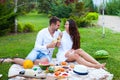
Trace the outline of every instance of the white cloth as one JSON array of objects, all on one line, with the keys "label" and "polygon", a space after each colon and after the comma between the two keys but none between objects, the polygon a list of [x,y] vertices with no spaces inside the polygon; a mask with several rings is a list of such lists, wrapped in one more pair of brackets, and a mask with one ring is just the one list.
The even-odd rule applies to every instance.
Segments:
[{"label": "white cloth", "polygon": [[39,50],[43,53],[48,54],[48,52],[51,57],[54,49],[55,48],[48,48],[47,50],[46,45],[50,43],[54,40],[57,39],[58,35],[59,37],[60,30],[55,31],[54,35],[52,36],[54,37],[51,36],[49,31],[48,28],[45,28],[40,31],[39,32],[37,36],[35,44],[34,49]]},{"label": "white cloth", "polygon": [[105,70],[100,68],[100,69],[93,68],[87,67],[88,69],[88,75],[83,75],[85,76],[81,75],[78,75],[72,71],[70,73],[72,76],[68,79],[71,80],[112,80],[113,78],[113,74],[112,74],[107,71],[105,71]]},{"label": "white cloth", "polygon": [[61,45],[58,50],[57,57],[58,62],[65,61],[66,60],[65,55],[65,54],[67,51],[72,49],[72,47],[73,43],[69,34],[65,31],[63,31],[63,33],[61,41]]},{"label": "white cloth", "polygon": [[8,77],[11,77],[19,75],[19,72],[25,69],[21,66],[17,64],[13,64],[10,68],[8,72]]},{"label": "white cloth", "polygon": [[[76,74],[72,71],[69,72],[69,79],[64,79],[67,80],[112,80],[114,75],[109,72],[104,70],[105,69],[98,69],[87,67],[88,69],[88,73],[89,71],[88,75],[83,75],[85,76],[81,75],[78,75]],[[17,75],[19,74],[19,71],[23,70],[23,67],[19,65],[15,64],[13,64],[10,68],[8,72],[8,77],[11,77],[13,78],[7,79],[10,80],[32,80],[30,79],[25,79],[25,78],[20,76],[16,76]],[[41,79],[37,79],[35,80],[39,80]],[[45,80],[49,80],[51,79],[47,79]],[[13,76],[15,76],[17,77],[13,77],[12,77]],[[63,78],[62,80],[64,80]]]}]

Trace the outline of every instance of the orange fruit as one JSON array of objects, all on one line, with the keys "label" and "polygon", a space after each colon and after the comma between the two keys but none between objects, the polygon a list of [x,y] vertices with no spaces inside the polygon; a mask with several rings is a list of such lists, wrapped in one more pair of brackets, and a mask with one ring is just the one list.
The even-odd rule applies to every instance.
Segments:
[{"label": "orange fruit", "polygon": [[61,61],[61,65],[67,65],[67,62],[63,61],[62,63]]},{"label": "orange fruit", "polygon": [[60,71],[56,71],[54,74],[57,76],[60,75]]},{"label": "orange fruit", "polygon": [[66,70],[63,68],[58,69],[62,72],[64,72]]},{"label": "orange fruit", "polygon": [[23,68],[28,69],[32,68],[34,64],[33,63],[31,60],[24,60],[23,64]]}]

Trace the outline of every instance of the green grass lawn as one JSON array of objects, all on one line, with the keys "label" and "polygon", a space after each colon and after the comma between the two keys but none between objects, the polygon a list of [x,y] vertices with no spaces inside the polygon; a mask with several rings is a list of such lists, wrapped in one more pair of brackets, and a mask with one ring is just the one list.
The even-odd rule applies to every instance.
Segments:
[{"label": "green grass lawn", "polygon": [[40,29],[48,26],[49,22],[48,16],[44,14],[39,14],[35,13],[37,14],[33,13],[29,13],[29,14],[23,16],[19,16],[18,18],[19,22],[23,24],[23,25],[27,23],[30,23],[34,25],[35,26],[35,30],[40,30]]},{"label": "green grass lawn", "polygon": [[[102,49],[106,50],[110,53],[110,57],[107,59],[101,59],[97,60],[102,63],[105,62],[107,63],[106,66],[109,72],[110,72],[115,75],[113,80],[120,80],[120,72],[119,74],[120,66],[120,49],[119,44],[120,46],[120,33],[114,33],[111,31],[107,29],[106,28],[106,33],[105,38],[102,38],[102,28],[100,27],[92,27],[90,28],[81,28],[79,29],[81,37],[81,48],[83,49],[91,55],[93,55],[97,50],[101,50]],[[12,35],[4,36],[0,37],[0,58],[5,57],[14,57],[18,56],[24,58],[25,58],[27,54],[31,51],[34,46],[35,39],[37,34],[37,32],[32,32],[34,33],[28,33]],[[20,16],[19,19],[23,24],[27,22],[33,21],[33,24],[36,24],[36,30],[39,29],[43,28],[43,26],[47,27],[48,23],[48,19],[46,15],[30,15],[30,14],[26,16]],[[3,74],[3,76],[0,80],[6,80],[8,79],[7,76],[9,68],[11,65],[10,63],[6,63],[4,64],[0,64],[0,74]],[[39,21],[41,22],[38,22]],[[38,26],[39,25],[41,26]],[[55,54],[54,55],[55,57]]]}]

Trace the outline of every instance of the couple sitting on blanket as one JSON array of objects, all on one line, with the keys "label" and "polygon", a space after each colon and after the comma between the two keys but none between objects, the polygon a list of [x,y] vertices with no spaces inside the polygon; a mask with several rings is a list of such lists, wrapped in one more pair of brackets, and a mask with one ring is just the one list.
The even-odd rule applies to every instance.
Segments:
[{"label": "couple sitting on blanket", "polygon": [[[53,51],[55,47],[58,47],[57,60],[60,61],[69,61],[67,62],[75,61],[79,64],[81,64],[89,67],[98,68],[104,68],[105,66],[105,64],[102,64],[97,61],[91,56],[85,52],[85,51],[80,48],[80,36],[77,25],[76,24],[74,21],[75,20],[70,19],[66,21],[65,26],[65,31],[61,32],[59,29],[60,25],[60,19],[54,16],[55,17],[52,17],[49,21],[49,25],[51,25],[47,28],[42,29],[38,34],[36,40],[34,48],[28,55],[26,58],[27,59],[29,59],[33,61],[35,65],[39,64],[41,62],[50,62],[52,58]],[[17,58],[12,59],[4,60],[6,59],[0,59],[0,62],[5,62],[9,61],[14,63],[22,65],[25,59]]]}]

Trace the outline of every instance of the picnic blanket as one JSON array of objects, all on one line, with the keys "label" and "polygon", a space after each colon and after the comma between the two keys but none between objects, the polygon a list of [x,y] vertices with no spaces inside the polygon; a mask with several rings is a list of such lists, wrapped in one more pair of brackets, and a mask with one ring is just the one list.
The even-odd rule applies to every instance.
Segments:
[{"label": "picnic blanket", "polygon": [[[83,75],[85,76],[81,75],[78,75],[73,72],[70,73],[71,75],[69,79],[59,79],[62,80],[112,80],[113,78],[113,74],[112,74],[109,72],[105,70],[100,68],[101,69],[98,69],[87,67],[89,72],[88,75]],[[13,64],[10,68],[8,72],[8,75],[9,79],[7,80],[42,80],[40,79],[29,78],[27,77],[28,78],[20,76],[18,75],[21,70],[23,70],[23,67],[17,64]],[[55,77],[49,77],[45,79],[41,79],[43,80],[57,80],[53,78]]]}]

